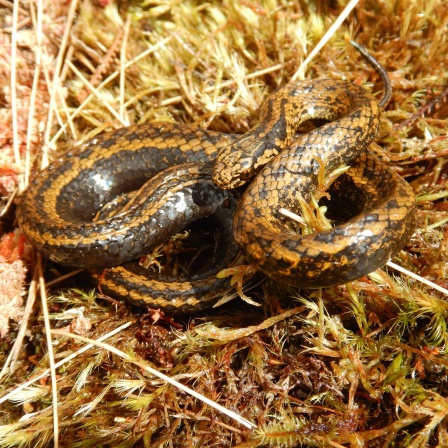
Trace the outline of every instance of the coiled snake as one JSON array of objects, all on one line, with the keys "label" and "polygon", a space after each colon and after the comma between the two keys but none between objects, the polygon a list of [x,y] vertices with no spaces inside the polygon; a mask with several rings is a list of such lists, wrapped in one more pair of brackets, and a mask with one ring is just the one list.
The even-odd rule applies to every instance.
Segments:
[{"label": "coiled snake", "polygon": [[[272,279],[291,286],[320,287],[341,284],[363,276],[384,264],[406,244],[415,229],[415,201],[412,189],[401,177],[382,163],[368,148],[379,130],[380,108],[375,98],[362,88],[347,82],[328,79],[316,79],[290,83],[271,94],[262,106],[259,122],[252,130],[241,136],[223,134],[177,124],[153,123],[132,126],[104,134],[76,148],[38,175],[21,197],[17,214],[20,225],[28,239],[46,256],[59,263],[94,269],[105,293],[140,304],[185,312],[211,306],[227,283],[215,277],[218,271],[234,262],[238,252],[231,230],[232,217],[234,238],[248,261]],[[222,243],[215,257],[217,261],[209,271],[187,278],[161,278],[131,261],[167,239],[193,220],[213,215],[221,231]],[[328,172],[348,163],[351,168],[336,180],[331,189],[332,196],[343,197],[353,207],[352,217],[347,222],[320,233],[301,235],[291,231],[279,207],[300,211],[299,195],[307,202],[316,188],[322,161]],[[295,135],[300,124],[309,119],[324,119],[327,123],[305,134]],[[255,176],[239,201],[228,191],[250,180]],[[118,196],[118,205],[111,206],[112,212],[103,212],[94,220],[95,213]]]}]

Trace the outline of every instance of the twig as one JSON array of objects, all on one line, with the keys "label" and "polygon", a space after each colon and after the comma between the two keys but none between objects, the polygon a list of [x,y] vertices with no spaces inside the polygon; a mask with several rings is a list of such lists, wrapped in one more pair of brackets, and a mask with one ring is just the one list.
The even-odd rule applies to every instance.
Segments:
[{"label": "twig", "polygon": [[426,112],[430,112],[437,104],[445,99],[448,95],[448,89],[445,89],[441,94],[437,96],[434,100],[422,107],[414,114],[410,117],[402,122],[395,125],[395,130],[399,130],[409,125],[425,114]]},{"label": "twig", "polygon": [[49,287],[66,280],[67,279],[72,277],[84,271],[84,269],[80,268],[81,269],[77,269],[66,274],[58,277],[50,281],[46,282],[46,286]]},{"label": "twig", "polygon": [[12,2],[4,0],[0,0],[0,5],[9,9],[12,10],[15,8],[17,8],[19,12],[23,15],[26,15],[27,13],[28,12],[24,10],[20,8],[19,9],[18,2],[12,1],[14,2]]},{"label": "twig", "polygon": [[36,42],[35,51],[35,64],[33,80],[28,113],[28,120],[26,144],[25,163],[23,186],[24,188],[28,185],[31,168],[31,145],[34,128],[34,123],[35,105],[41,70],[42,56],[41,48],[43,31],[42,30],[42,0],[38,0],[37,5],[37,15],[36,15],[33,4],[31,2],[29,5],[32,22],[35,29]]},{"label": "twig", "polygon": [[[119,46],[122,42],[123,36],[123,30],[120,28],[117,33],[112,44],[100,61],[94,72],[90,77],[89,81],[93,86],[97,86],[103,74],[110,66],[117,52]],[[85,100],[88,95],[87,89],[83,88],[76,97],[81,102]]]}]

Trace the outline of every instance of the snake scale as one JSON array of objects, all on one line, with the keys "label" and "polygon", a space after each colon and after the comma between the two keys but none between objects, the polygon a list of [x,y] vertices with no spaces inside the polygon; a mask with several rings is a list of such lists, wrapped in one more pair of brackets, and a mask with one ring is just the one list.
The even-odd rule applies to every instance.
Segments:
[{"label": "snake scale", "polygon": [[[248,261],[273,280],[292,286],[321,287],[342,284],[362,276],[383,265],[405,245],[414,231],[416,219],[415,199],[411,187],[397,174],[378,159],[369,148],[379,129],[380,107],[374,97],[361,87],[342,81],[321,78],[290,83],[269,95],[261,109],[259,123],[243,136],[218,133],[178,124],[158,123],[131,126],[103,134],[76,148],[38,174],[22,196],[17,211],[18,221],[27,238],[46,256],[61,264],[90,268],[104,292],[137,304],[163,308],[169,312],[190,312],[211,306],[222,293],[226,281],[215,277],[218,271],[235,263],[240,248]],[[187,277],[174,278],[160,276],[142,267],[134,260],[175,234],[190,222],[210,215],[220,230],[221,239],[210,270]],[[328,173],[342,165],[350,165],[349,169],[334,182],[331,189],[332,200],[342,208],[350,207],[348,221],[322,232],[306,235],[294,232],[279,208],[300,211],[300,198],[307,202],[317,187],[320,167],[323,163]],[[325,120],[325,124],[305,134],[295,135],[299,126],[309,119]],[[231,190],[251,181],[239,200]]]}]

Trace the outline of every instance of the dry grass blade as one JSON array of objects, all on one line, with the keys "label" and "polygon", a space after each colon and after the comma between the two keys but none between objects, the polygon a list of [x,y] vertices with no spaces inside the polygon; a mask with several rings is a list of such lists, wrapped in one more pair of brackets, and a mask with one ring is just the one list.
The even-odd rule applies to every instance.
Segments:
[{"label": "dry grass blade", "polygon": [[255,428],[256,425],[224,407],[180,383],[179,382],[156,370],[150,366],[136,359],[108,344],[102,342],[96,341],[77,335],[57,330],[51,330],[51,334],[73,338],[85,342],[89,344],[96,345],[104,349],[114,353],[120,357],[126,362],[131,362],[148,372],[164,381],[189,394],[200,400],[243,425],[250,429]]},{"label": "dry grass blade", "polygon": [[416,274],[400,266],[395,263],[388,261],[387,265],[396,270],[408,276],[413,278],[422,283],[432,288],[433,288],[446,295],[448,295],[448,289],[442,287],[435,283],[428,280],[423,277]]},{"label": "dry grass blade", "polygon": [[49,85],[50,95],[48,118],[44,140],[44,150],[42,156],[42,160],[41,167],[43,168],[48,165],[48,155],[46,149],[50,139],[50,133],[52,128],[54,111],[57,111],[56,100],[56,95],[60,86],[61,81],[60,76],[66,58],[64,57],[72,28],[72,26],[78,4],[78,0],[72,0],[70,3],[70,8],[67,15],[67,19],[64,27],[64,31],[56,60],[56,65],[51,85]]},{"label": "dry grass blade", "polygon": [[[19,3],[15,1],[13,11],[13,21],[11,45],[11,75],[10,79],[11,97],[12,126],[13,134],[13,145],[15,162],[19,167],[21,164],[21,158],[19,150],[18,125],[17,98],[17,73],[16,69],[17,65],[17,27],[19,8]],[[19,189],[22,190],[24,181],[20,176]]]},{"label": "dry grass blade", "polygon": [[[39,381],[47,376],[51,373],[51,369],[47,369],[42,372],[28,381],[16,387],[11,391],[7,394],[0,398],[0,404],[8,400],[14,399],[23,389],[27,388],[34,383]],[[54,368],[56,369],[88,350],[94,346],[94,344],[87,344],[87,345],[78,350],[67,357],[58,362],[54,364]],[[101,342],[124,330],[128,327],[134,323],[131,321],[124,324],[110,332],[103,335],[96,341]]]},{"label": "dry grass blade", "polygon": [[49,361],[52,392],[53,425],[53,442],[55,448],[59,447],[59,426],[58,403],[58,390],[57,386],[55,362],[51,334],[51,329],[48,308],[46,290],[45,281],[42,270],[42,257],[38,253],[37,260],[37,269],[42,307],[45,329]]},{"label": "dry grass blade", "polygon": [[16,339],[9,355],[0,372],[0,380],[4,377],[7,372],[13,372],[22,347],[26,332],[28,327],[28,323],[35,303],[37,292],[37,286],[39,279],[38,270],[36,269],[33,274],[33,278],[29,286],[28,295],[21,325]]},{"label": "dry grass blade", "polygon": [[300,79],[304,79],[305,71],[309,64],[312,60],[320,51],[333,36],[352,11],[356,6],[360,0],[350,0],[334,22],[323,36],[316,45],[307,57],[301,64],[294,75],[292,76],[291,81],[294,81]]}]

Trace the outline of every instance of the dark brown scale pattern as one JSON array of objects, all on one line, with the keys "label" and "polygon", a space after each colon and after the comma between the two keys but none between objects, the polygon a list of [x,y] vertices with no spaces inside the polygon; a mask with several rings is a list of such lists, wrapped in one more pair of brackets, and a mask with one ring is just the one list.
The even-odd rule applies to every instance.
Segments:
[{"label": "dark brown scale pattern", "polygon": [[[212,161],[222,139],[221,134],[192,129],[178,125],[154,123],[150,125],[133,126],[102,135],[79,147],[40,173],[22,196],[18,210],[18,220],[24,232],[38,249],[46,256],[62,264],[84,267],[110,267],[129,261],[141,255],[143,250],[153,247],[170,235],[178,220],[193,207],[197,207],[197,219],[212,213],[216,207],[216,199],[201,207],[195,204],[179,206],[179,189],[185,189],[184,197],[200,192],[205,179],[218,197],[217,201],[222,203],[228,195],[212,186],[208,167],[200,168],[197,164]],[[140,201],[131,206],[118,218],[93,221],[96,212],[107,203],[116,197],[142,187]],[[187,163],[195,163],[189,168],[181,168],[177,171],[165,171],[170,167]],[[178,216],[166,219],[174,210],[183,208],[187,211],[179,210]],[[226,142],[232,141],[232,136],[228,136]],[[152,177],[154,182],[145,184]],[[167,210],[162,207],[166,202]]]},{"label": "dark brown scale pattern", "polygon": [[[212,180],[221,188],[236,188],[259,172],[245,192],[235,212],[232,226],[235,238],[249,261],[270,277],[287,285],[317,287],[344,283],[372,271],[383,264],[407,243],[415,227],[415,204],[413,192],[406,182],[372,155],[368,148],[378,131],[380,111],[376,100],[362,88],[346,82],[318,79],[289,84],[270,95],[263,106],[258,126],[242,136],[226,135],[180,125],[161,123],[133,126],[102,135],[81,146],[38,175],[22,197],[18,209],[19,223],[30,241],[49,258],[65,264],[96,268],[105,292],[140,304],[187,312],[208,306],[224,285],[215,276],[168,279],[155,278],[135,263],[108,269],[105,273],[98,269],[123,263],[137,257],[177,231],[189,221],[213,214],[220,224],[226,245],[217,255],[217,267],[222,268],[234,262],[236,254],[227,222],[236,205],[233,196],[212,186],[209,162],[217,158]],[[279,207],[299,211],[298,194],[308,200],[317,183],[320,158],[329,172],[341,165],[350,164],[351,168],[332,187],[332,196],[352,198],[351,205],[358,214],[346,223],[325,232],[304,236],[286,230],[286,219],[279,214]],[[95,214],[116,197],[128,196],[117,216],[94,219]],[[315,118],[327,120],[327,124],[297,138],[295,134],[301,122]],[[139,188],[139,195],[130,192]]]},{"label": "dark brown scale pattern", "polygon": [[[170,312],[197,310],[213,305],[228,287],[228,283],[215,277],[217,273],[234,262],[239,252],[232,234],[231,225],[236,205],[235,195],[216,188],[211,179],[212,161],[221,144],[230,144],[236,137],[165,123],[154,123],[149,125],[133,126],[104,134],[77,148],[37,175],[33,182],[21,197],[17,212],[18,221],[24,233],[37,249],[54,261],[66,265],[93,268],[92,274],[100,282],[103,292],[137,304],[163,308]],[[134,262],[123,264],[140,256],[171,237],[191,222],[208,216],[212,217],[220,231],[221,239],[211,267],[189,278],[176,279],[155,274]],[[118,197],[119,208],[112,203]],[[122,265],[113,269],[103,268]]]},{"label": "dark brown scale pattern", "polygon": [[[100,282],[102,292],[141,306],[148,305],[154,308],[161,308],[165,311],[174,314],[180,312],[185,313],[194,312],[211,307],[216,301],[222,297],[224,291],[228,289],[228,280],[224,278],[216,278],[217,273],[227,267],[236,260],[239,252],[234,240],[232,230],[232,220],[236,206],[236,200],[231,194],[227,199],[226,203],[218,207],[211,215],[214,226],[220,230],[220,240],[216,247],[209,268],[192,275],[175,276],[163,275],[145,268],[135,261],[106,270],[100,269],[91,271],[92,276]],[[173,213],[180,215],[175,206],[168,207],[164,206],[163,211],[165,215],[163,219],[159,221],[159,228],[166,233]],[[179,224],[179,229],[187,223],[200,217],[193,205],[189,205],[188,212],[182,214]],[[214,187],[205,202],[212,200],[217,203]],[[110,209],[103,211],[112,216],[116,215],[115,204]],[[212,179],[209,172],[206,182],[200,184],[203,190]],[[197,177],[192,169],[188,178]],[[179,185],[183,185],[186,179],[179,178]],[[171,229],[170,235],[175,234],[177,229]],[[187,202],[190,195],[186,194]],[[140,190],[137,197],[142,195]]]},{"label": "dark brown scale pattern", "polygon": [[[297,101],[295,126],[310,118],[324,118],[332,121],[309,133],[300,136],[263,168],[246,190],[238,206],[234,220],[235,237],[248,261],[272,279],[291,286],[322,287],[340,284],[356,279],[382,266],[406,244],[415,229],[415,199],[412,189],[404,180],[375,157],[368,149],[378,130],[380,110],[376,100],[363,89],[347,83],[328,80],[310,80],[301,82],[287,92]],[[347,185],[356,186],[365,193],[357,197],[357,203],[348,203],[348,207],[358,210],[359,214],[345,223],[323,232],[309,235],[292,234],[285,227],[286,218],[278,212],[280,208],[300,213],[299,194],[306,202],[317,185],[319,166],[318,159],[324,161],[327,172],[347,164],[352,165],[345,177],[352,181],[346,183],[336,182],[337,188],[333,188],[333,195],[346,196],[350,194]],[[241,164],[235,148],[231,155],[236,168],[226,180],[222,179],[226,171],[220,170],[220,185],[235,185],[239,168],[243,169],[251,153],[240,150]],[[228,157],[224,149],[217,159]],[[275,113],[281,115],[283,111],[279,110]]]}]

